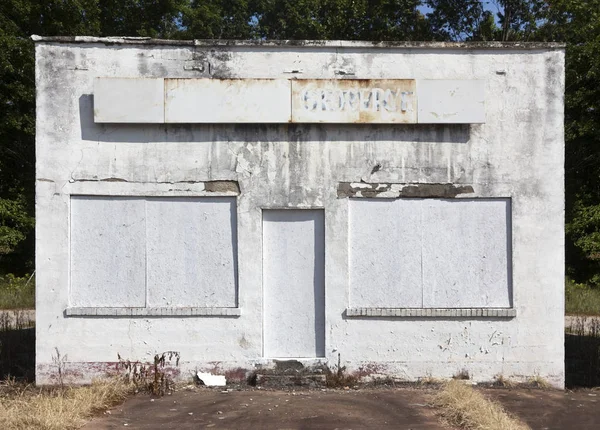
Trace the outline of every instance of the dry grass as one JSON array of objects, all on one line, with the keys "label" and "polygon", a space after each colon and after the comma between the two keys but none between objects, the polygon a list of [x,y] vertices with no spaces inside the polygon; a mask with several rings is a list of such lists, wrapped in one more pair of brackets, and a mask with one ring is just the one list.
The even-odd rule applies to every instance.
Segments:
[{"label": "dry grass", "polygon": [[457,380],[453,380],[446,383],[438,394],[434,397],[434,405],[440,408],[440,413],[451,425],[470,430],[530,430],[529,427],[518,420],[510,416],[499,404],[486,399],[483,395],[463,382]]},{"label": "dry grass", "polygon": [[33,309],[35,306],[35,280],[33,275],[21,277],[17,277],[11,274],[5,275],[0,274],[0,309]]},{"label": "dry grass", "polygon": [[438,378],[436,378],[430,375],[428,375],[424,377],[418,379],[418,384],[424,386],[429,386],[438,387],[442,385],[443,385],[443,380]]},{"label": "dry grass", "polygon": [[132,391],[131,385],[127,385],[120,378],[93,382],[91,386],[58,388],[37,388],[31,385],[25,385],[9,381],[2,382],[0,386],[0,429],[11,429],[18,430],[33,429],[58,430],[79,428],[92,416],[109,408],[123,401]]},{"label": "dry grass", "polygon": [[545,389],[549,389],[551,388],[551,384],[546,380],[542,377],[538,375],[536,375],[528,379],[528,385],[529,385],[535,388]]},{"label": "dry grass", "polygon": [[518,384],[501,374],[499,374],[495,376],[493,385],[498,387],[507,388],[513,388],[517,386]]},{"label": "dry grass", "polygon": [[568,279],[567,278],[565,286],[565,313],[568,315],[600,315],[600,288],[591,288],[590,286],[583,284],[578,284]]}]

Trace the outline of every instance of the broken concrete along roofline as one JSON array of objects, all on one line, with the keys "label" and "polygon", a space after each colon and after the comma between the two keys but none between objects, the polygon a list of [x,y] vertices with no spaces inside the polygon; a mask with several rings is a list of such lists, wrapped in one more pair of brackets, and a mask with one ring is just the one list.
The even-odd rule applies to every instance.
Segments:
[{"label": "broken concrete along roofline", "polygon": [[37,43],[86,43],[154,45],[223,47],[232,46],[288,47],[361,48],[435,49],[514,49],[525,50],[564,49],[567,44],[559,42],[431,42],[409,41],[350,41],[308,40],[243,40],[209,39],[181,40],[155,39],[147,37],[104,37],[82,36],[46,36],[32,35],[31,39]]}]

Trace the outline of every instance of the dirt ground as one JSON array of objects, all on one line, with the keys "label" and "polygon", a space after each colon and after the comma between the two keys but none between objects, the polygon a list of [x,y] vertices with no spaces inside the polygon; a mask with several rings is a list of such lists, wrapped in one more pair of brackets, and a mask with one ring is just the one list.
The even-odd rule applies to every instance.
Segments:
[{"label": "dirt ground", "polygon": [[584,390],[569,391],[524,389],[486,389],[482,390],[488,397],[501,403],[507,411],[523,420],[534,430],[595,430],[600,429],[600,391]]},{"label": "dirt ground", "polygon": [[219,390],[199,389],[195,391],[182,390],[165,397],[152,400],[148,395],[138,395],[115,409],[89,423],[84,429],[121,429],[125,427],[133,429],[192,429],[203,428],[226,429],[382,429],[430,430],[446,429],[427,405],[431,391],[407,389],[399,390],[328,390],[296,391],[270,391],[260,390],[223,392]]},{"label": "dirt ground", "polygon": [[[106,430],[126,427],[133,429],[181,429],[204,428],[227,429],[393,429],[431,430],[448,429],[435,414],[435,410],[427,405],[433,391],[419,388],[306,391],[227,390],[197,388],[181,390],[162,398],[153,398],[144,394],[139,394],[125,403],[89,423],[84,429]],[[572,392],[526,389],[481,389],[485,395],[500,402],[511,413],[519,417],[535,430],[596,430],[600,428],[600,392],[587,390]]]}]

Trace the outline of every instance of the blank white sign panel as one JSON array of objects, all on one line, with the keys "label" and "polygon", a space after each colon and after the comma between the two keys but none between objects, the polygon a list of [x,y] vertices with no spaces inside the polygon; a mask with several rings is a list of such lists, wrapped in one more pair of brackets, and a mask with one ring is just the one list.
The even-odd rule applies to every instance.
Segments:
[{"label": "blank white sign panel", "polygon": [[95,78],[94,83],[94,122],[99,123],[164,123],[165,110],[164,105],[164,79],[156,78]]},{"label": "blank white sign panel", "polygon": [[264,356],[272,358],[291,358],[324,357],[324,301],[325,297],[324,284],[324,212],[320,210],[263,210],[263,283],[264,305]]},{"label": "blank white sign panel", "polygon": [[281,79],[165,79],[165,123],[286,123],[291,121],[290,81]]}]

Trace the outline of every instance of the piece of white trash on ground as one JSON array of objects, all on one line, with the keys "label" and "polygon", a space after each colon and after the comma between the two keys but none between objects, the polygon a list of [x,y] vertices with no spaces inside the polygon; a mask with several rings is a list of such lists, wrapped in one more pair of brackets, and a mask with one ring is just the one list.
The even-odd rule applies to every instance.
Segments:
[{"label": "piece of white trash on ground", "polygon": [[203,382],[205,386],[225,386],[226,384],[226,380],[225,376],[221,375],[214,375],[210,373],[208,373],[198,372],[197,375],[199,379]]}]

